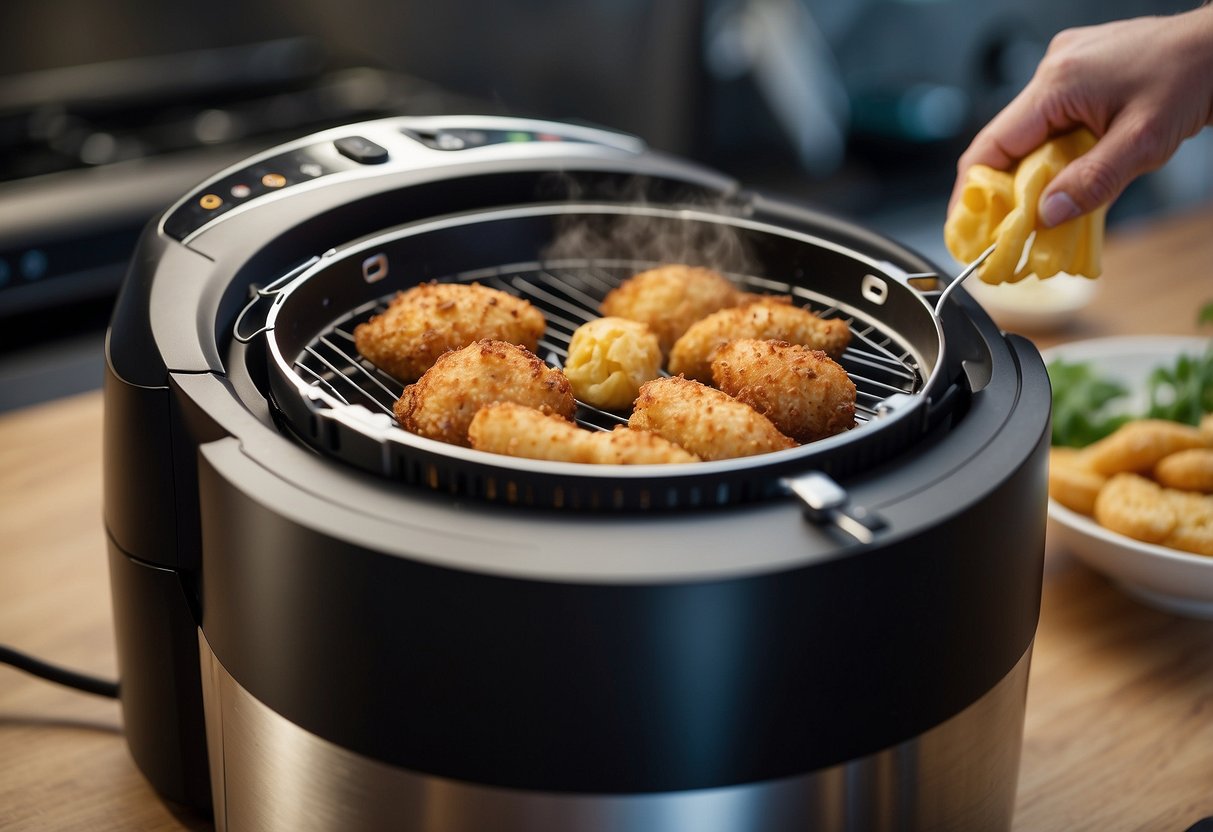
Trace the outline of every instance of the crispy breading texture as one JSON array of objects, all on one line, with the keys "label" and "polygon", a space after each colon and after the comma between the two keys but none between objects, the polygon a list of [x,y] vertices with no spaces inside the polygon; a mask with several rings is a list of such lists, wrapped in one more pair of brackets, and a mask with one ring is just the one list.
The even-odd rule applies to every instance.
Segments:
[{"label": "crispy breading texture", "polygon": [[779,432],[769,419],[752,408],[720,391],[695,381],[680,377],[654,379],[642,386],[629,422],[631,428],[651,431],[707,461],[747,456],[795,447],[795,441]]},{"label": "crispy breading texture", "polygon": [[1154,479],[1167,488],[1208,494],[1213,492],[1213,448],[1193,448],[1168,455],[1159,461],[1154,468]]},{"label": "crispy breading texture", "polygon": [[1100,491],[1107,482],[1107,477],[1091,470],[1084,462],[1082,452],[1072,448],[1056,447],[1050,449],[1050,460],[1048,476],[1048,493],[1055,501],[1072,510],[1089,516],[1093,514],[1095,501]]},{"label": "crispy breading texture", "polygon": [[1175,527],[1177,518],[1174,506],[1166,499],[1160,486],[1140,475],[1129,473],[1121,473],[1112,476],[1097,497],[1094,506],[1094,516],[1099,523],[1109,529],[1144,542],[1163,544]]},{"label": "crispy breading texture", "polygon": [[728,342],[716,350],[711,365],[712,378],[717,388],[769,418],[779,431],[803,444],[849,430],[855,423],[856,388],[844,369],[823,351],[775,340],[740,339]]},{"label": "crispy breading texture", "polygon": [[643,383],[659,376],[663,357],[658,338],[645,323],[618,317],[606,317],[587,322],[576,329],[572,336],[564,369],[577,398],[593,406],[610,410],[621,410],[630,407]]},{"label": "crispy breading texture", "polygon": [[1213,435],[1207,434],[1194,427],[1175,422],[1155,419],[1142,419],[1127,423],[1108,436],[1092,444],[1083,450],[1086,463],[1091,469],[1108,477],[1120,472],[1149,473],[1160,460],[1176,452],[1194,448],[1213,447]]},{"label": "crispy breading texture", "polygon": [[479,284],[443,284],[428,281],[398,294],[383,313],[356,327],[354,331],[355,344],[359,352],[376,366],[403,382],[416,380],[447,351],[460,349],[477,340],[498,340],[520,345],[534,352],[546,326],[542,313],[527,301]]},{"label": "crispy breading texture", "polygon": [[668,353],[674,342],[696,321],[717,310],[742,303],[751,297],[741,292],[721,274],[711,269],[677,264],[669,264],[638,273],[624,281],[605,296],[600,306],[603,315],[620,317],[646,323],[657,336],[663,353]]},{"label": "crispy breading texture", "polygon": [[1184,491],[1164,490],[1169,494],[1176,507],[1178,522],[1164,543],[1167,546],[1200,555],[1213,556],[1213,497]]},{"label": "crispy breading texture", "polygon": [[1213,556],[1213,497],[1165,488],[1146,478],[1132,473],[1121,473],[1112,477],[1100,492],[1095,504],[1095,518],[1102,526],[1135,539],[1201,555]]},{"label": "crispy breading texture", "polygon": [[394,408],[396,419],[404,429],[422,436],[462,446],[469,446],[468,427],[475,414],[483,407],[496,402],[517,402],[569,420],[573,418],[576,406],[569,382],[560,371],[549,367],[528,350],[503,341],[481,340],[455,351],[443,354],[417,382],[405,388]]},{"label": "crispy breading texture", "polygon": [[782,341],[824,351],[832,358],[839,358],[850,342],[851,334],[847,322],[836,319],[822,319],[808,310],[777,299],[763,299],[744,306],[717,311],[694,323],[675,343],[670,353],[669,372],[709,384],[712,380],[711,360],[715,351],[729,341],[744,338]]},{"label": "crispy breading texture", "polygon": [[561,418],[516,403],[497,403],[480,409],[469,424],[468,435],[471,446],[479,450],[525,458],[593,464],[661,464],[695,462],[697,457],[656,434],[620,426],[610,432],[585,430]]}]

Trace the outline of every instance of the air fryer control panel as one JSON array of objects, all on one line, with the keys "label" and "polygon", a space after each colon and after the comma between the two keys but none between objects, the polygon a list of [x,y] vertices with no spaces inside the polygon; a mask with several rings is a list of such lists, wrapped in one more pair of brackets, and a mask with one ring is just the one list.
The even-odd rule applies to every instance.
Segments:
[{"label": "air fryer control panel", "polygon": [[182,241],[237,209],[307,186],[339,178],[375,175],[386,170],[405,170],[454,161],[452,154],[468,154],[484,159],[542,158],[568,152],[571,144],[584,154],[637,155],[645,149],[642,142],[627,135],[579,126],[517,119],[484,117],[430,117],[391,119],[332,130],[268,151],[213,177],[176,204],[166,215],[161,228],[167,236]]}]

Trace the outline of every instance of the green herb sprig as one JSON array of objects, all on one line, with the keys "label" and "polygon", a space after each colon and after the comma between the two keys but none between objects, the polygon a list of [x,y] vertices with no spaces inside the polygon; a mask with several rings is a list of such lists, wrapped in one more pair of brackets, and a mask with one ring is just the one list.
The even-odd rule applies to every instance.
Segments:
[{"label": "green herb sprig", "polygon": [[1108,435],[1133,418],[1165,419],[1192,425],[1200,424],[1203,414],[1213,412],[1213,340],[1202,355],[1179,355],[1172,364],[1156,367],[1148,377],[1146,389],[1148,403],[1143,413],[1130,413],[1122,406],[1130,391],[1118,382],[1099,376],[1088,363],[1055,361],[1047,367],[1053,390],[1052,445],[1083,447]]}]

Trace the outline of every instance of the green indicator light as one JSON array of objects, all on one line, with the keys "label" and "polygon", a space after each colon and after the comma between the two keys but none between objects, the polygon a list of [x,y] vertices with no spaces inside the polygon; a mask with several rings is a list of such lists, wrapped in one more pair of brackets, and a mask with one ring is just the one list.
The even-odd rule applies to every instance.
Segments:
[{"label": "green indicator light", "polygon": [[515,131],[507,133],[506,138],[508,142],[527,142],[532,140],[532,135],[527,132]]}]

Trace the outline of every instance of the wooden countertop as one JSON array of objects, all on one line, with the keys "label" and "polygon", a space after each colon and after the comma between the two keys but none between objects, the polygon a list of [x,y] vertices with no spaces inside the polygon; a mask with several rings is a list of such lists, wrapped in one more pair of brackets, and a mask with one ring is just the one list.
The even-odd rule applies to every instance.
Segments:
[{"label": "wooden countertop", "polygon": [[[1023,832],[1141,830],[1181,832],[1198,819],[1213,814],[1213,622],[1174,617],[1138,604],[1049,540],[1047,544],[1042,613],[1031,671],[1015,830]],[[110,601],[101,516],[100,394],[92,393],[0,416],[0,642],[45,659],[105,677],[116,677]],[[124,744],[119,707],[115,702],[71,691],[0,665],[0,828],[7,830],[68,830],[142,832],[210,829],[210,823],[160,801],[135,768]],[[1198,334],[1196,308],[1213,299],[1213,208],[1118,231],[1106,246],[1106,269],[1095,300],[1067,332],[1034,338],[1042,348],[1064,340],[1124,334]]]}]

